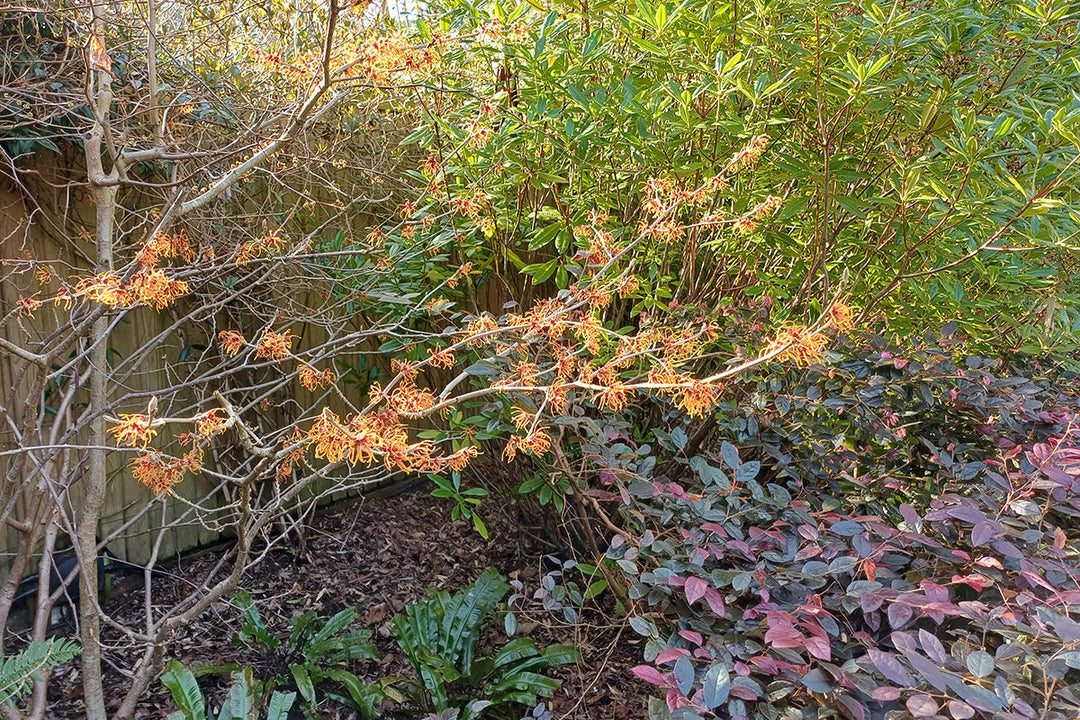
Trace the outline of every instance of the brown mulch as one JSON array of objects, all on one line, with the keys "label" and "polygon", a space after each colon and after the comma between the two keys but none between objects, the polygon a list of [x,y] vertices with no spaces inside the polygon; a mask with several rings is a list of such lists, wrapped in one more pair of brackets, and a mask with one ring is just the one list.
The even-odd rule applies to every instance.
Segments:
[{"label": "brown mulch", "polygon": [[[543,574],[556,567],[550,557],[568,558],[572,553],[529,522],[513,497],[489,497],[480,508],[491,538],[485,541],[466,520],[450,521],[451,502],[430,497],[426,487],[400,495],[323,511],[309,523],[302,547],[272,553],[246,576],[241,586],[252,595],[268,627],[280,637],[288,635],[290,618],[312,609],[323,619],[351,605],[359,612],[357,626],[369,628],[384,658],[359,665],[358,675],[368,684],[386,676],[412,676],[411,670],[390,634],[393,615],[423,597],[428,586],[457,592],[491,566],[525,586],[526,606],[517,609],[518,635],[532,636],[540,647],[552,643],[571,643],[581,651],[583,663],[547,671],[564,682],[548,704],[555,720],[600,720],[646,717],[648,689],[630,675],[629,668],[641,662],[641,641],[613,611],[610,596],[590,602],[578,623],[567,623],[561,614],[543,610],[539,602],[531,600]],[[165,657],[177,657],[187,664],[238,662],[254,666],[256,678],[268,659],[230,642],[239,628],[239,613],[222,601],[174,637]],[[166,605],[188,593],[192,580],[221,557],[221,549],[178,561],[154,584],[155,602]],[[76,663],[56,671],[48,716],[57,720],[74,720],[85,715]],[[138,628],[142,598],[141,576],[136,576],[106,600],[106,611]],[[139,719],[162,718],[173,709],[167,692],[156,682],[136,713]],[[106,633],[106,660],[121,666],[131,664],[117,635]],[[112,669],[106,682],[117,705],[127,685],[123,677]],[[319,706],[326,718],[352,718],[354,712],[331,702]],[[209,676],[200,681],[208,695],[224,692],[226,679]],[[500,622],[483,640],[487,645],[506,641]]]}]

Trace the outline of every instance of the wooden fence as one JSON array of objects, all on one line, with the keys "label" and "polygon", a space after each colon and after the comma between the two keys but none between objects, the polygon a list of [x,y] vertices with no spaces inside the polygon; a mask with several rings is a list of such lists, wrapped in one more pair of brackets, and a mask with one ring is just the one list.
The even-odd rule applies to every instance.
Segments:
[{"label": "wooden fence", "polygon": [[[38,292],[42,298],[58,290],[58,282],[42,283],[29,259],[46,263],[52,273],[64,278],[90,266],[84,259],[91,248],[81,238],[94,211],[85,199],[75,195],[64,206],[41,209],[30,204],[24,189],[16,187],[7,178],[0,178],[0,254],[5,280],[0,287],[0,317],[11,318],[0,327],[0,334],[14,345],[23,346],[28,338],[42,339],[67,320],[64,310],[45,303],[30,317],[18,313],[19,301]],[[108,493],[100,530],[105,535],[128,520],[132,513],[145,507],[152,496],[147,488],[132,478],[125,453],[110,453]],[[110,348],[139,347],[145,339],[159,335],[171,322],[171,318],[143,308],[129,313],[108,338]],[[153,534],[163,520],[159,512],[149,512],[133,523],[109,549],[134,563],[147,560]],[[21,372],[25,363],[0,348],[0,392],[6,393],[0,415],[18,412],[19,396],[24,395],[29,383]],[[124,390],[131,394],[147,393],[167,384],[162,356],[180,352],[180,346],[160,345],[156,358],[131,375]],[[168,532],[161,551],[168,555],[215,539],[215,534],[195,523]],[[4,571],[20,539],[21,532],[6,525],[0,541],[0,573]],[[207,481],[196,478],[178,488],[178,492],[190,498],[200,497],[212,487]],[[19,444],[7,423],[0,427],[0,450],[11,451]],[[26,497],[18,496],[10,516],[17,521],[27,516]],[[13,456],[0,456],[0,477],[7,478]],[[47,397],[38,408],[23,408],[24,412],[50,413]],[[34,192],[35,203],[49,193]],[[174,502],[169,512],[179,510]],[[21,482],[17,477],[5,482]],[[72,502],[78,504],[77,493]]]},{"label": "wooden fence", "polygon": [[[19,313],[19,301],[28,297],[49,298],[59,287],[58,280],[87,273],[94,251],[86,229],[93,227],[94,209],[85,193],[71,190],[63,158],[36,157],[35,168],[44,180],[42,187],[27,188],[0,174],[0,278],[0,317],[9,319],[0,325],[0,336],[18,346],[48,337],[70,319],[64,308],[44,303],[30,316]],[[129,452],[117,451],[109,454],[107,495],[99,532],[102,538],[123,527],[120,537],[108,544],[110,550],[131,563],[145,563],[162,526],[173,524],[188,507],[182,500],[198,501],[203,508],[219,507],[222,500],[214,482],[202,476],[189,476],[174,489],[178,499],[151,507],[152,492],[131,476]],[[170,332],[175,320],[170,312],[140,307],[127,312],[108,337],[110,356],[123,363],[125,353],[146,345],[148,339],[158,338],[151,353],[136,362],[110,400],[121,402],[116,412],[139,412],[154,393],[173,384],[170,373],[194,344],[213,345],[213,339]],[[36,408],[19,407],[28,388],[25,362],[0,348],[0,452],[17,449],[19,442],[8,421],[17,423],[22,413],[50,413],[49,397]],[[163,536],[158,557],[167,557],[219,539],[219,534],[192,519],[169,529]],[[6,523],[0,540],[0,577],[4,576],[23,532]],[[182,394],[158,398],[162,416],[180,407],[190,412],[195,398]],[[8,516],[17,523],[29,516],[25,496],[12,492],[16,498]],[[8,477],[15,456],[0,454],[0,481],[18,483],[26,479]],[[301,347],[313,347],[325,339],[317,327],[304,327]],[[314,396],[298,386],[293,397],[305,408],[314,402]],[[36,270],[47,265],[55,278],[43,284]],[[75,482],[70,502],[77,510],[79,485]],[[328,478],[311,489],[321,493],[332,483]],[[275,422],[274,409],[265,414],[269,423]],[[207,455],[207,466],[213,468],[214,458]],[[68,186],[63,193],[49,188]],[[73,441],[85,444],[86,436]],[[289,287],[274,292],[289,293]]]},{"label": "wooden fence", "polygon": [[[77,157],[33,157],[34,171],[28,175],[41,178],[40,186],[28,188],[22,175],[18,183],[0,172],[0,278],[0,318],[10,318],[0,325],[0,335],[19,347],[29,339],[44,338],[71,320],[65,310],[45,303],[30,318],[16,314],[20,300],[40,291],[42,300],[56,293],[58,282],[42,284],[29,260],[48,263],[55,275],[64,280],[88,272],[95,251],[87,229],[93,227],[94,209],[86,192],[79,190],[84,176]],[[205,507],[220,507],[223,499],[213,492],[215,485],[207,477],[189,477],[174,490],[181,499],[166,502],[163,517],[160,503],[147,513],[153,494],[131,476],[129,452],[110,452],[108,491],[100,529],[103,537],[124,526],[121,536],[109,544],[110,550],[132,563],[145,563],[163,523],[171,524],[186,507],[182,500],[199,501]],[[196,344],[213,345],[213,337],[185,337],[169,330],[175,321],[171,312],[141,307],[128,311],[107,340],[119,363],[124,361],[124,354],[145,345],[148,339],[158,338],[152,353],[141,358],[110,400],[121,402],[116,412],[140,412],[150,397],[173,384],[170,380],[182,355]],[[26,393],[27,381],[18,375],[24,362],[0,349],[0,394],[0,404],[0,452],[17,448],[17,441],[6,423],[16,404],[11,397]],[[193,520],[169,529],[158,554],[163,558],[217,540],[218,534]],[[499,312],[514,290],[498,280],[477,287],[476,306]],[[6,525],[0,540],[0,573],[5,572],[22,533]],[[182,392],[170,397],[158,396],[163,416],[179,408],[190,415],[195,399]],[[303,328],[297,350],[315,347],[327,339],[325,330],[311,323]],[[294,407],[312,407],[316,397],[298,386],[289,390]],[[282,307],[297,299],[288,297],[296,288],[272,286],[270,300]],[[279,409],[265,413],[266,427],[288,425],[289,414]],[[358,236],[364,224],[372,218],[352,218],[348,231]],[[0,479],[7,477],[12,456],[0,455]],[[431,372],[428,381],[438,384],[457,371]],[[9,516],[18,520],[28,515],[20,499]],[[387,371],[390,359],[371,356],[376,370]],[[316,484],[312,491],[322,492],[333,483],[327,479]],[[365,388],[354,383],[343,391],[361,394]],[[78,504],[78,482],[74,485],[71,503]],[[48,406],[26,410],[35,413],[49,412]],[[529,291],[516,299],[527,305]],[[207,455],[207,467],[213,467],[214,457]],[[374,340],[367,348],[372,351],[379,343]]]}]

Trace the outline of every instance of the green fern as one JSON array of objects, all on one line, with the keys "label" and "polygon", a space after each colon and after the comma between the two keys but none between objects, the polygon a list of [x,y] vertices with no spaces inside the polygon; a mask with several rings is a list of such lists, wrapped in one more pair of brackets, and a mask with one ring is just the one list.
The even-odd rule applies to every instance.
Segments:
[{"label": "green fern", "polygon": [[[161,678],[162,684],[170,691],[176,710],[167,716],[165,720],[212,720],[213,716],[208,710],[207,701],[193,673],[178,660],[173,658]],[[232,674],[233,683],[217,715],[217,720],[255,720],[261,717],[251,668],[244,668]],[[286,720],[296,698],[296,692],[284,693],[275,690],[270,696],[266,710],[265,720]]]},{"label": "green fern", "polygon": [[30,643],[25,650],[18,655],[6,658],[0,664],[0,703],[9,704],[19,700],[28,693],[34,680],[49,670],[76,657],[81,651],[80,647],[72,641],[65,639],[51,639],[47,641]]},{"label": "green fern", "polygon": [[460,720],[471,720],[487,709],[494,708],[491,713],[508,711],[496,707],[511,704],[533,706],[539,697],[550,697],[560,682],[537,672],[560,665],[580,661],[580,655],[574,647],[558,645],[539,650],[531,639],[522,638],[511,640],[494,656],[476,656],[480,635],[486,620],[510,589],[503,577],[493,569],[488,569],[472,586],[453,596],[443,591],[433,593],[425,601],[409,606],[393,619],[393,633],[417,674],[427,696],[413,698],[424,706],[426,699],[438,714],[460,710]]}]

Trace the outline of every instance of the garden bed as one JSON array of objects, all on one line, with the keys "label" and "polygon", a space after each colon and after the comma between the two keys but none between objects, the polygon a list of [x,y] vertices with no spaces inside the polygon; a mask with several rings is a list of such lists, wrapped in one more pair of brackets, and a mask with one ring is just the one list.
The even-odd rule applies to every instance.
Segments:
[{"label": "garden bed", "polygon": [[[407,605],[421,599],[429,586],[456,592],[473,581],[489,566],[524,584],[528,599],[553,563],[544,557],[560,545],[524,518],[514,503],[493,497],[482,507],[491,538],[484,541],[467,520],[450,521],[450,505],[420,488],[399,496],[360,502],[321,513],[308,527],[303,548],[273,553],[242,581],[270,629],[278,635],[288,634],[289,618],[312,609],[324,619],[347,607],[357,608],[357,626],[370,629],[384,658],[359,665],[361,679],[370,683],[388,675],[409,676],[412,669],[391,636],[391,619]],[[517,636],[532,636],[540,647],[553,643],[570,643],[581,651],[582,663],[548,671],[564,683],[548,703],[554,718],[613,718],[642,717],[648,689],[630,675],[628,669],[639,661],[641,650],[636,634],[622,631],[623,623],[604,619],[599,612],[585,613],[579,622],[571,624],[532,601],[518,614]],[[251,666],[256,679],[270,660],[230,642],[240,627],[240,613],[224,601],[213,606],[192,625],[178,632],[166,652],[187,664],[236,662]],[[226,551],[222,547],[182,561],[154,584],[155,602],[170,603],[187,593],[190,583]],[[58,669],[50,697],[49,717],[59,720],[85,717],[77,662]],[[141,578],[132,577],[107,600],[107,611],[134,625],[142,610]],[[107,694],[118,703],[126,683],[114,667],[130,663],[123,640],[111,632],[105,639],[105,654],[111,668],[109,684],[117,690]],[[173,708],[167,692],[157,682],[139,707],[137,718],[161,718]],[[201,683],[210,697],[224,693],[226,678],[206,677]],[[354,711],[328,702],[322,710],[327,718],[354,718]],[[506,637],[499,622],[484,642],[505,642]]]}]

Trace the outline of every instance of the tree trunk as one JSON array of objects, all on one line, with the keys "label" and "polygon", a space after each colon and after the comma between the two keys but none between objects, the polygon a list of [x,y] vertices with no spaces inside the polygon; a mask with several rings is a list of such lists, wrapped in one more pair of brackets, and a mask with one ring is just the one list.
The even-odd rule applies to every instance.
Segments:
[{"label": "tree trunk", "polygon": [[[88,720],[107,720],[102,679],[97,567],[97,531],[106,488],[107,462],[105,413],[108,407],[108,337],[111,321],[108,313],[102,313],[93,321],[91,335],[86,341],[90,348],[89,372],[91,425],[88,464],[82,477],[83,499],[78,518],[77,533],[80,567],[80,635],[83,647],[82,654],[83,686]],[[103,141],[107,141],[112,100],[111,77],[108,71],[91,66],[89,83],[96,121],[86,140],[86,156],[91,195],[96,207],[96,229],[97,269],[99,273],[113,270],[113,242],[118,186],[118,170],[114,164],[106,174],[103,162]],[[94,29],[99,38],[104,35],[104,23],[98,7],[94,4]]]}]

